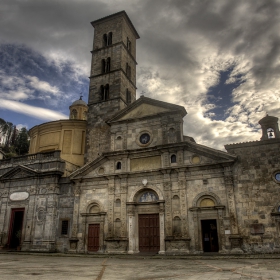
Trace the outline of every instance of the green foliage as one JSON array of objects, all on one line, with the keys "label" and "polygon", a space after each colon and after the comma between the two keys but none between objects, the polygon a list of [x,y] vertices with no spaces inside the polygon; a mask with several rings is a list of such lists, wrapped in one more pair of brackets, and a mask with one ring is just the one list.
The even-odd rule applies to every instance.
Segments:
[{"label": "green foliage", "polygon": [[19,133],[15,140],[14,147],[15,151],[17,154],[18,155],[24,155],[28,153],[29,147],[29,138],[27,129],[24,126],[19,132]]},{"label": "green foliage", "polygon": [[5,137],[6,135],[6,142],[5,140],[4,146],[9,146],[11,142],[15,139],[16,128],[13,124],[13,123],[5,121],[4,119],[0,118],[0,131]]},{"label": "green foliage", "polygon": [[8,158],[20,155],[24,155],[28,153],[29,147],[29,138],[27,129],[24,127],[19,131],[17,130],[15,125],[14,125],[10,122],[5,121],[4,119],[0,118],[0,133],[5,137],[6,137],[5,143],[3,143],[2,151],[3,150],[4,151],[6,158]]}]

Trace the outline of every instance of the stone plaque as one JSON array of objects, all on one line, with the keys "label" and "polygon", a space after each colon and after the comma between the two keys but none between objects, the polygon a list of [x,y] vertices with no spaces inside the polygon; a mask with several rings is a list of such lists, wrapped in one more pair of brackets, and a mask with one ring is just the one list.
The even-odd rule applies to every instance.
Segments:
[{"label": "stone plaque", "polygon": [[264,234],[264,225],[262,224],[253,224],[251,225],[251,229],[250,231],[252,235]]},{"label": "stone plaque", "polygon": [[14,192],[16,193],[12,193],[10,196],[10,200],[15,201],[20,201],[25,200],[29,197],[29,193],[27,192]]}]

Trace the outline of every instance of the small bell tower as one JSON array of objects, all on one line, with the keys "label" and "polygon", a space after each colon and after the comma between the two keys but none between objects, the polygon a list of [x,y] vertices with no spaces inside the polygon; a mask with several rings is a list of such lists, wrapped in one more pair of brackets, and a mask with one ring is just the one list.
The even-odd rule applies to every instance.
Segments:
[{"label": "small bell tower", "polygon": [[125,11],[122,11],[115,14],[90,22],[94,28],[94,38],[92,54],[88,106],[88,120],[86,146],[85,161],[91,161],[98,157],[105,151],[110,151],[110,130],[105,121],[110,118],[119,111],[123,109],[136,100],[136,39],[140,38],[137,32]]},{"label": "small bell tower", "polygon": [[262,130],[262,135],[261,140],[267,140],[275,138],[280,138],[280,134],[278,124],[278,119],[277,117],[269,116],[268,114],[258,122],[261,126]]}]

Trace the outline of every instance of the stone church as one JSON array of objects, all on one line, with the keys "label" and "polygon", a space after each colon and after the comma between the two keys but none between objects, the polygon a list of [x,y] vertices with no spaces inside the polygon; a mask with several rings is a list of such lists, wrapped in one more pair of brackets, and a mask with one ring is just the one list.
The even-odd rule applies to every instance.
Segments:
[{"label": "stone church", "polygon": [[216,150],[196,143],[194,139],[183,134],[183,120],[187,113],[184,107],[156,100],[143,96],[136,100],[136,41],[139,35],[126,13],[122,11],[118,13],[93,21],[94,33],[88,104],[80,99],[71,104],[69,119],[46,123],[33,127],[30,131],[30,153],[25,156],[0,160],[0,233],[1,249],[11,250],[80,253],[117,253],[136,254],[140,252],[148,252],[162,254],[202,254],[206,252],[233,253],[280,253],[280,159],[280,135],[277,117],[265,116],[259,123],[262,129],[262,138],[258,141],[226,145],[227,152]]}]

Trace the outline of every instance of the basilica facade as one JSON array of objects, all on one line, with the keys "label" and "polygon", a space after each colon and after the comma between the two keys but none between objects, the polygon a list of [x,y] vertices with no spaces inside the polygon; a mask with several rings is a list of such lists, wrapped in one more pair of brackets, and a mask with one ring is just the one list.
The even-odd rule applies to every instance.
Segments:
[{"label": "basilica facade", "polygon": [[279,158],[280,138],[277,117],[265,116],[259,123],[262,129],[261,141],[225,145],[227,152],[216,150],[199,144],[191,137],[183,134],[183,119],[187,122],[187,113],[184,107],[142,96],[136,100],[136,41],[139,35],[126,13],[123,11],[92,22],[94,33],[88,104],[79,99],[70,106],[70,119],[40,125],[31,129],[30,155],[0,161],[0,228],[2,249],[19,249],[23,251],[43,251],[47,252],[136,254],[140,252],[149,252],[161,254],[201,254],[208,252],[233,254],[256,253],[280,253],[280,162]]}]

